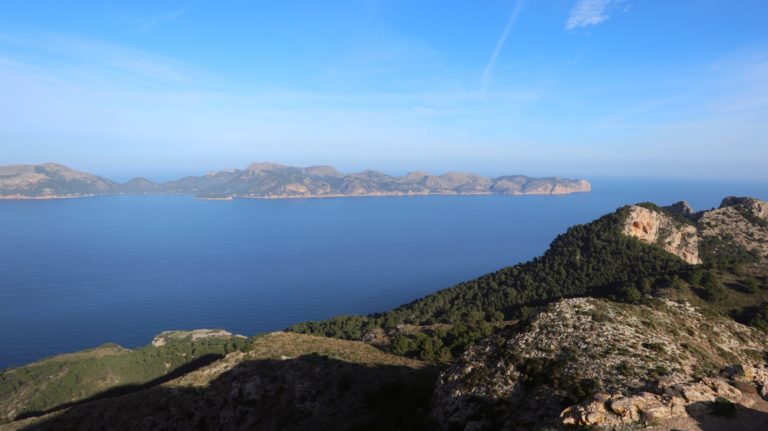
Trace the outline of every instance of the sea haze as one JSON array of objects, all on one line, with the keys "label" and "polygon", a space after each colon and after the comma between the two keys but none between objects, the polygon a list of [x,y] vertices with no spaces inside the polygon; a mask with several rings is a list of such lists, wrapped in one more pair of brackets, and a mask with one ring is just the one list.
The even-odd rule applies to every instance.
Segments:
[{"label": "sea haze", "polygon": [[698,210],[716,206],[725,195],[749,195],[767,200],[768,186],[758,183],[593,180],[593,193],[560,196],[443,196],[213,201],[197,200],[187,196],[118,196],[46,201],[0,201],[0,346],[0,368],[26,363],[53,354],[114,342],[130,348],[148,343],[154,334],[171,329],[220,328],[247,335],[281,329],[300,321],[326,318],[340,314],[362,314],[385,310],[456,283],[540,255],[555,236],[574,224],[587,222],[624,204],[645,201],[667,204],[685,198]]}]

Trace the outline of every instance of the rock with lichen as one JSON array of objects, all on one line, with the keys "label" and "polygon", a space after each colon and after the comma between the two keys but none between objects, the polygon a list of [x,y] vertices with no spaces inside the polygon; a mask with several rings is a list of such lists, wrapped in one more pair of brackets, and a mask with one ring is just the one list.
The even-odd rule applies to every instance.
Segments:
[{"label": "rock with lichen", "polygon": [[[440,377],[435,394],[433,416],[440,429],[527,429],[541,425],[608,425],[657,420],[686,414],[686,407],[695,402],[710,402],[719,396],[738,401],[738,390],[728,384],[726,379],[706,379],[728,365],[738,363],[750,371],[743,375],[758,376],[764,368],[760,354],[768,345],[766,334],[724,318],[707,317],[689,305],[656,299],[645,305],[622,304],[591,298],[573,298],[559,301],[527,322],[502,332],[469,349],[459,361]],[[751,377],[750,384],[761,388],[760,378]]]}]

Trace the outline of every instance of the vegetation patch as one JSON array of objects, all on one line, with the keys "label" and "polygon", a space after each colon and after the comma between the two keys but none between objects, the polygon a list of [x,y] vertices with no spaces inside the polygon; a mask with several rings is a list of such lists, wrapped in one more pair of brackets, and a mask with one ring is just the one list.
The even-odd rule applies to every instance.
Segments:
[{"label": "vegetation patch", "polygon": [[193,333],[165,333],[161,346],[151,345],[131,351],[112,344],[82,352],[57,356],[22,367],[7,369],[0,374],[0,421],[35,415],[65,405],[89,399],[116,396],[158,384],[208,364],[231,352],[243,349],[249,341],[244,337],[226,335],[193,339]]}]

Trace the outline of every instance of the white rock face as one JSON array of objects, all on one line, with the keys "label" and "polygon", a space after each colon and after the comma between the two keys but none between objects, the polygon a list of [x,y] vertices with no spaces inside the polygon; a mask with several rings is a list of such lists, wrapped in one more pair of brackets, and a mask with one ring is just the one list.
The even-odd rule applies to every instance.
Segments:
[{"label": "white rock face", "polygon": [[674,254],[689,263],[694,264],[701,264],[698,247],[699,239],[696,228],[692,225],[679,222],[666,214],[639,206],[634,205],[629,207],[629,215],[624,225],[623,234],[634,237],[646,243],[659,245],[668,252]]}]

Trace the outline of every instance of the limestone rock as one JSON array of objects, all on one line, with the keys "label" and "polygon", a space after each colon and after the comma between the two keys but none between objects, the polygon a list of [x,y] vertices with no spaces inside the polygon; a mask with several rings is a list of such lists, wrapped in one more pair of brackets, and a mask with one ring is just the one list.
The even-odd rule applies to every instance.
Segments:
[{"label": "limestone rock", "polygon": [[[564,424],[584,426],[628,424],[639,421],[655,421],[685,416],[687,407],[710,402],[721,396],[734,401],[742,399],[743,393],[722,378],[697,379],[695,375],[703,355],[719,370],[737,360],[747,369],[751,359],[745,352],[761,349],[768,344],[765,334],[725,318],[705,317],[689,305],[660,300],[648,305],[621,304],[589,298],[573,298],[559,301],[527,322],[507,330],[469,349],[461,359],[439,377],[433,403],[433,417],[439,429],[463,429],[479,415],[489,421],[484,425],[472,424],[482,430],[503,429],[529,429],[536,425],[557,426]],[[708,327],[707,337],[702,337],[700,332],[703,325]],[[572,401],[587,394],[587,398],[577,404]],[[756,375],[759,368],[750,368],[749,375]]]},{"label": "limestone rock", "polygon": [[[684,396],[664,395],[642,391],[631,396],[599,394],[584,402],[567,407],[560,415],[562,425],[571,425],[595,427],[603,429],[640,422],[649,423],[658,423],[664,420],[686,418],[707,413],[711,402],[719,396],[733,402],[751,406],[752,401],[745,397],[723,378],[706,378],[699,381],[668,381],[669,386],[663,386],[659,388],[663,393],[681,392]],[[609,409],[604,409],[605,404]]]},{"label": "limestone rock", "polygon": [[[753,254],[760,256],[764,259],[768,259],[768,203],[754,198],[742,198],[728,197],[723,200],[720,208],[698,214],[697,224],[701,236],[710,240],[735,245]],[[717,247],[714,252],[718,251]]]},{"label": "limestone rock", "polygon": [[687,201],[680,201],[671,205],[663,207],[667,212],[678,215],[688,218],[692,217],[694,213],[693,209]]},{"label": "limestone rock", "polygon": [[659,245],[665,250],[692,264],[701,264],[698,247],[699,239],[695,225],[678,222],[668,215],[662,212],[635,205],[628,207],[628,215],[623,227],[623,234],[637,238],[646,243]]}]

